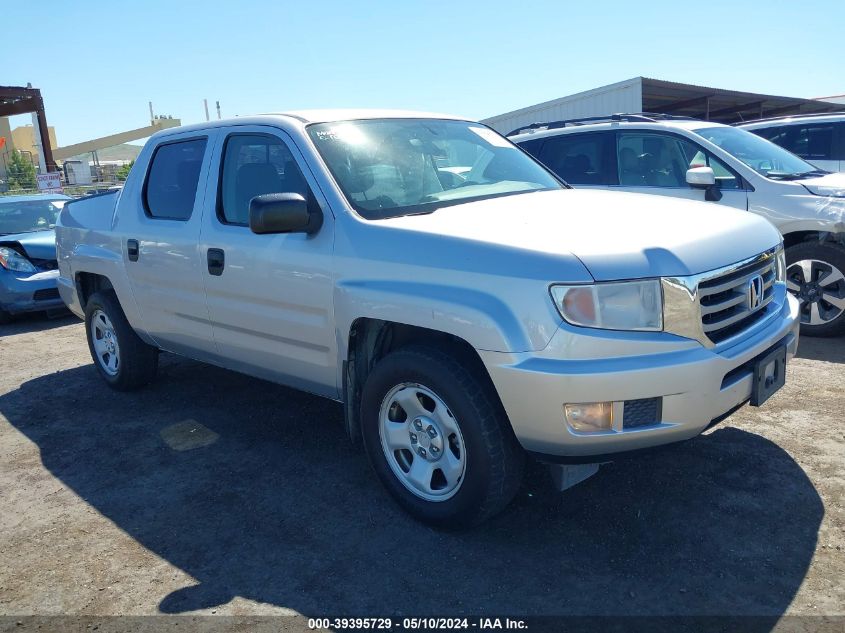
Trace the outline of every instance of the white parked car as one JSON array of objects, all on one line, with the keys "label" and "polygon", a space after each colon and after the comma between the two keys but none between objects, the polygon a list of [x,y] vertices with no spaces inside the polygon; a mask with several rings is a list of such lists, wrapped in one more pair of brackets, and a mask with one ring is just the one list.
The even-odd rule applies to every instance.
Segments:
[{"label": "white parked car", "polygon": [[845,332],[845,174],[823,170],[770,142],[745,130],[716,123],[664,115],[621,115],[536,124],[512,132],[508,137],[534,156],[568,183],[580,187],[635,192],[710,202],[719,206],[728,206],[761,215],[771,221],[782,233],[786,247],[788,287],[801,302],[802,333],[827,337]]},{"label": "white parked car", "polygon": [[845,172],[845,112],[830,114],[800,115],[755,121],[736,125],[769,140],[822,169],[834,172]]},{"label": "white parked car", "polygon": [[57,228],[61,296],[84,319],[92,359],[102,379],[116,390],[138,388],[154,377],[159,349],[170,351],[342,401],[349,436],[361,442],[384,487],[414,516],[437,525],[471,525],[502,509],[518,490],[526,453],[549,463],[558,487],[565,488],[595,473],[599,464],[623,453],[693,438],[747,402],[758,406],[784,384],[786,363],[798,344],[798,302],[786,292],[781,237],[771,224],[751,214],[668,198],[572,190],[503,137],[481,124],[456,118],[399,112],[324,111],[248,117],[172,129],[155,134],[143,149],[121,192],[68,203]]}]

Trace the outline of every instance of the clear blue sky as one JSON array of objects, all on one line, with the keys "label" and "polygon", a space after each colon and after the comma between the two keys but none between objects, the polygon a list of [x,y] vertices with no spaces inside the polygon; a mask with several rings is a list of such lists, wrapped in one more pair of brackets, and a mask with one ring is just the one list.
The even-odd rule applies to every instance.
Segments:
[{"label": "clear blue sky", "polygon": [[[315,107],[393,107],[440,111],[480,118],[640,75],[682,82],[788,96],[811,97],[845,93],[845,66],[842,55],[845,0],[797,3],[708,0],[704,2],[489,1],[291,2],[280,0],[225,2],[161,0],[130,2],[49,2],[35,10],[29,1],[4,0],[5,41],[0,43],[0,84],[25,85],[28,81],[43,91],[49,122],[56,127],[60,146],[148,124],[148,101],[153,101],[157,113],[170,114],[188,123],[205,119],[201,100],[220,101],[224,116]],[[30,122],[18,116],[12,125]]]}]

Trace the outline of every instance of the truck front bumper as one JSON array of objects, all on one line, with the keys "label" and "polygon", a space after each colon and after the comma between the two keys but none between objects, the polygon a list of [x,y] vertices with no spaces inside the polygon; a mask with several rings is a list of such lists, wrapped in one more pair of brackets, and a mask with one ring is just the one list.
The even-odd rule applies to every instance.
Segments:
[{"label": "truck front bumper", "polygon": [[[553,461],[588,461],[591,456],[600,461],[606,456],[645,449],[692,438],[749,400],[752,393],[754,361],[778,346],[785,345],[788,359],[798,350],[799,322],[798,301],[788,295],[781,308],[772,318],[726,349],[707,349],[698,342],[664,333],[617,333],[562,326],[544,351],[517,354],[479,351],[511,422],[517,438],[525,449]],[[657,398],[656,418],[633,427],[589,433],[576,432],[566,423],[563,405],[570,403],[614,402],[618,406],[630,401],[649,401]]]},{"label": "truck front bumper", "polygon": [[12,314],[51,310],[65,307],[57,289],[58,270],[41,271],[36,273],[18,273],[2,269],[0,273],[0,308],[6,312]]}]

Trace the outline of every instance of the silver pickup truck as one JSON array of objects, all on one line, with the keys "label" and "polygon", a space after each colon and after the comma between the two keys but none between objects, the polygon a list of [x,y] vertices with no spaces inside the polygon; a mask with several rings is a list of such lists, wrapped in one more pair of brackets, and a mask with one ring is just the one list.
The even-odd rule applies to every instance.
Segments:
[{"label": "silver pickup truck", "polygon": [[593,474],[601,463],[630,452],[693,438],[747,402],[759,406],[785,382],[785,366],[798,344],[798,303],[786,293],[781,237],[767,220],[727,208],[653,196],[572,189],[499,134],[473,121],[408,112],[314,111],[242,118],[168,130],[150,138],[121,191],[66,204],[56,227],[60,296],[83,319],[96,371],[116,390],[136,389],[154,378],[159,350],[166,350],[344,402],[346,430],[355,442],[361,442],[378,477],[401,506],[421,520],[441,526],[470,526],[503,509],[519,488],[526,454],[548,463],[561,490]]}]

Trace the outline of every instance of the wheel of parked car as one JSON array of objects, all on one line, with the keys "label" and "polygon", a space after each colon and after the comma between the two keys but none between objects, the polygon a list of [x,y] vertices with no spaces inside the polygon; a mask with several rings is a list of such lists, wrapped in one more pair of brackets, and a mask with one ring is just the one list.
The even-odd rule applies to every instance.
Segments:
[{"label": "wheel of parked car", "polygon": [[112,388],[122,391],[134,390],[148,383],[154,378],[157,368],[158,350],[142,341],[129,324],[114,293],[110,292],[94,293],[85,306],[85,322],[89,349],[97,370],[102,377]]},{"label": "wheel of parked car", "polygon": [[845,333],[845,248],[834,244],[814,242],[804,242],[788,248],[786,252],[787,266],[787,288],[801,301],[801,334],[809,336],[833,336]]},{"label": "wheel of parked car", "polygon": [[430,347],[410,346],[390,353],[375,366],[364,386],[361,406],[363,439],[370,462],[384,485],[403,508],[420,520],[442,527],[462,527],[475,524],[500,511],[512,500],[521,482],[525,456],[513,433],[504,411],[489,387],[452,356]]}]

